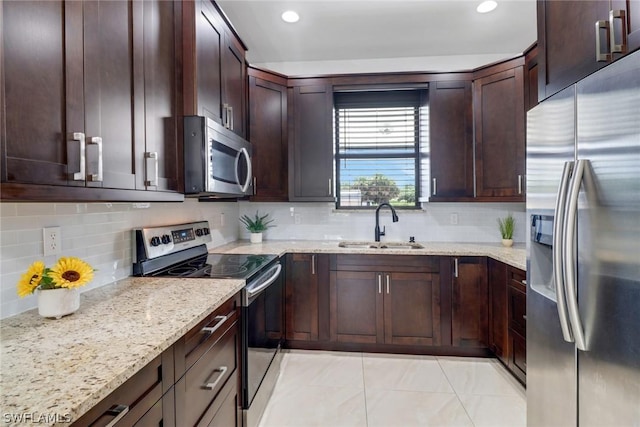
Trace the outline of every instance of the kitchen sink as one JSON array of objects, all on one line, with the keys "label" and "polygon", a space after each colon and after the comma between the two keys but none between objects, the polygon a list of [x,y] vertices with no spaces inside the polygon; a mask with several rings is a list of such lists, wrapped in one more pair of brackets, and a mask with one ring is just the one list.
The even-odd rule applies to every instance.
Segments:
[{"label": "kitchen sink", "polygon": [[425,247],[421,244],[417,243],[403,242],[386,242],[364,241],[342,241],[337,245],[342,248],[369,249],[367,248],[376,249],[421,249]]}]

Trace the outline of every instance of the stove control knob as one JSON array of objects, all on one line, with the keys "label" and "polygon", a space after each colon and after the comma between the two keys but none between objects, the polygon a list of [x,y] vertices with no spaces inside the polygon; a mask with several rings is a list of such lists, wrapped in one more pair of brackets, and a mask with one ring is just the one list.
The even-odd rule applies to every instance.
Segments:
[{"label": "stove control knob", "polygon": [[153,246],[159,246],[161,243],[161,241],[159,237],[155,236],[156,237],[152,237],[150,241],[152,247]]},{"label": "stove control knob", "polygon": [[204,235],[204,233],[203,229],[196,229],[195,234],[199,237]]},{"label": "stove control knob", "polygon": [[205,227],[203,230],[204,230],[204,235],[209,235],[210,233],[210,229]]},{"label": "stove control knob", "polygon": [[161,238],[162,243],[164,244],[168,244],[172,241],[171,240],[170,236],[165,234]]}]

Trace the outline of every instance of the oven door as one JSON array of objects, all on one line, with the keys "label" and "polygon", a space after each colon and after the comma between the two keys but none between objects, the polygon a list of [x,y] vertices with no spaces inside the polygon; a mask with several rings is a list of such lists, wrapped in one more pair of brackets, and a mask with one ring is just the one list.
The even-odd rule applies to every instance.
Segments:
[{"label": "oven door", "polygon": [[[253,403],[258,393],[266,393],[266,399],[270,395],[274,384],[262,384],[269,382],[265,379],[278,355],[281,344],[284,338],[284,329],[283,284],[282,265],[277,261],[255,280],[250,281],[243,291],[243,368],[243,407],[246,411]],[[257,419],[262,414],[260,409]],[[263,406],[259,404],[253,406]]]}]

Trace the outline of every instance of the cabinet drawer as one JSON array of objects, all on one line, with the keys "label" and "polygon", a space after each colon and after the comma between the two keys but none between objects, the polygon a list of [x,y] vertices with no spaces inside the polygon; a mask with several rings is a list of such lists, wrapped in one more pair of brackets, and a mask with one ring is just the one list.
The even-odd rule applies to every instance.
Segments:
[{"label": "cabinet drawer", "polygon": [[74,423],[74,426],[107,426],[118,417],[117,426],[132,426],[163,397],[163,372],[167,372],[164,381],[171,387],[173,380],[172,359],[173,349],[171,348],[157,357],[99,403]]},{"label": "cabinet drawer", "polygon": [[526,272],[513,267],[508,267],[508,286],[512,286],[521,291],[526,293]]},{"label": "cabinet drawer", "polygon": [[509,336],[509,367],[516,377],[525,383],[526,375],[526,340],[521,336],[513,331],[510,331]]},{"label": "cabinet drawer", "polygon": [[239,314],[240,301],[240,297],[238,293],[209,315],[196,326],[189,331],[176,345],[176,379],[178,379],[195,364],[210,347],[220,339],[220,338],[238,318]]},{"label": "cabinet drawer", "polygon": [[514,330],[522,336],[526,336],[526,294],[518,289],[511,286],[508,287],[509,309],[509,328]]},{"label": "cabinet drawer", "polygon": [[237,321],[226,332],[186,373],[176,385],[176,405],[177,425],[207,425],[216,412],[214,403],[219,399],[218,395],[228,381],[237,383],[238,377],[238,367],[239,329]]},{"label": "cabinet drawer", "polygon": [[336,255],[334,260],[331,263],[331,270],[346,271],[364,271],[401,272],[439,272],[439,257],[435,256],[413,255],[384,255],[355,254],[353,255]]}]

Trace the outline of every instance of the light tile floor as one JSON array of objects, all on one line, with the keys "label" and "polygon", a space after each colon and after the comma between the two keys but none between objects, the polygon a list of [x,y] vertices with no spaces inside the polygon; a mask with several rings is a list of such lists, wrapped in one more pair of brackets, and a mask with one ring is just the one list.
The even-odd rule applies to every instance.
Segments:
[{"label": "light tile floor", "polygon": [[526,397],[524,388],[513,378],[497,360],[492,359],[311,351],[284,351],[281,375],[260,423],[260,427],[355,427],[468,426],[513,427],[526,426]]}]

